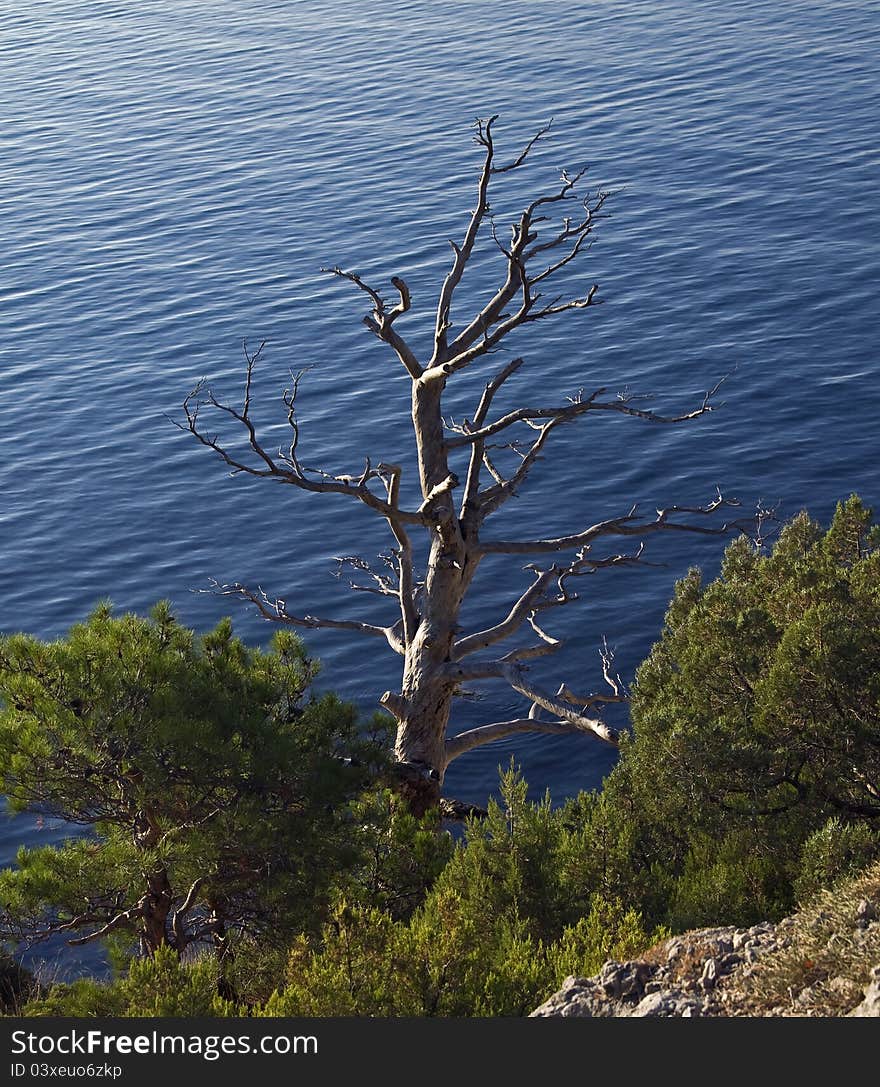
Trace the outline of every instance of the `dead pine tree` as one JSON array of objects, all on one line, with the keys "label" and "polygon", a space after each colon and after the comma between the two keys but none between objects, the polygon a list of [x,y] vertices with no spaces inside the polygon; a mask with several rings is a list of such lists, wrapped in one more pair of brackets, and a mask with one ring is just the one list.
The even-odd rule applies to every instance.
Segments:
[{"label": "dead pine tree", "polygon": [[[185,398],[182,426],[218,455],[232,471],[358,501],[386,521],[394,542],[387,563],[377,571],[359,559],[350,559],[367,583],[354,586],[389,598],[391,616],[385,625],[291,613],[283,600],[242,584],[215,586],[215,591],[251,602],[266,619],[298,627],[341,629],[380,640],[401,657],[401,689],[384,693],[379,701],[396,719],[397,786],[417,814],[440,804],[444,774],[451,761],[473,749],[518,732],[587,733],[615,746],[618,734],[601,718],[601,704],[626,700],[626,693],[605,650],[601,667],[608,693],[580,696],[567,686],[545,691],[529,674],[530,665],[562,647],[546,626],[553,611],[578,599],[571,586],[579,577],[599,569],[642,562],[643,538],[667,530],[725,535],[739,524],[710,516],[737,503],[718,495],[704,507],[669,506],[646,518],[634,508],[554,538],[501,539],[490,535],[486,522],[521,488],[558,427],[593,413],[613,413],[652,423],[679,424],[711,412],[717,386],[687,413],[668,417],[647,409],[634,397],[600,388],[566,397],[548,407],[540,403],[492,410],[504,385],[525,363],[516,356],[489,375],[472,415],[459,423],[444,418],[444,392],[462,371],[488,363],[525,326],[596,306],[597,284],[577,295],[555,293],[561,274],[585,255],[610,193],[582,191],[585,171],[562,173],[558,184],[529,202],[502,241],[490,210],[490,189],[508,173],[522,169],[547,128],[540,130],[514,159],[498,163],[492,118],[475,122],[475,140],[482,154],[475,205],[461,241],[451,241],[451,265],[438,292],[430,357],[419,357],[398,325],[411,309],[411,293],[403,278],[392,276],[393,302],[353,271],[323,269],[362,292],[370,309],[363,322],[396,358],[411,380],[411,419],[417,463],[405,465],[367,459],[361,472],[337,476],[302,463],[297,403],[300,373],[283,395],[291,437],[286,449],[268,450],[251,416],[252,375],[263,348],[246,356],[245,396],[240,407],[220,401],[203,381]],[[462,631],[459,614],[483,558],[501,555],[524,562],[528,581],[505,615],[484,630]],[[522,717],[490,722],[454,735],[453,706],[469,681],[503,680],[524,699]],[[462,324],[452,325],[453,301],[481,237],[497,248],[500,270],[494,294]],[[241,455],[204,425],[207,415],[221,416],[245,438]],[[401,499],[403,473],[417,471],[421,501],[405,507]],[[595,555],[595,544],[633,540],[617,553]],[[516,646],[521,631],[530,632],[529,644]]]}]

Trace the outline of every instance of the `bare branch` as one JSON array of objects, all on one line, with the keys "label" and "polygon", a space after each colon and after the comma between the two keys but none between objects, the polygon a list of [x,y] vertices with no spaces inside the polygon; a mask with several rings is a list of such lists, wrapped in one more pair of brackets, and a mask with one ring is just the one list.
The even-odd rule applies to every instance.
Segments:
[{"label": "bare branch", "polygon": [[410,309],[411,303],[410,292],[405,282],[399,277],[392,277],[391,282],[399,294],[399,303],[389,310],[379,292],[370,286],[356,273],[334,267],[321,269],[321,271],[347,280],[353,283],[372,300],[373,306],[371,313],[363,318],[364,323],[378,338],[392,347],[402,364],[413,379],[418,379],[423,372],[410,345],[392,327],[395,320]]},{"label": "bare branch", "polygon": [[598,693],[587,696],[576,695],[564,682],[557,691],[557,697],[572,705],[576,705],[583,709],[601,704],[620,703],[628,703],[629,696],[619,674],[612,672],[614,657],[613,652],[607,644],[607,640],[603,638],[603,644],[600,654],[602,665],[603,677],[612,691],[610,695]]},{"label": "bare branch", "polygon": [[222,584],[212,581],[213,589],[195,591],[202,593],[211,593],[215,595],[235,597],[255,605],[262,616],[270,621],[312,629],[336,629],[349,630],[385,639],[394,651],[400,654],[405,653],[405,647],[394,628],[377,626],[354,620],[335,620],[308,615],[300,616],[291,615],[286,609],[285,601],[279,598],[271,599],[260,587],[256,592],[241,584]]},{"label": "bare branch", "polygon": [[[574,198],[573,191],[585,172],[581,170],[572,177],[563,170],[561,186],[555,193],[540,197],[528,205],[512,228],[510,246],[504,246],[499,240],[493,224],[493,237],[506,262],[506,277],[493,296],[448,347],[445,338],[449,323],[448,305],[444,311],[442,350],[436,350],[428,367],[440,366],[447,375],[462,369],[493,348],[520,325],[572,309],[580,309],[594,304],[597,286],[593,286],[586,296],[561,303],[557,300],[539,309],[534,307],[540,297],[534,288],[573,261],[582,251],[609,193],[598,192],[591,204],[589,195],[581,201],[583,215],[564,218],[562,228],[555,231],[547,240],[539,241],[539,225],[546,221],[547,216],[538,213],[542,208]],[[529,262],[541,253],[562,249],[563,253],[534,275],[529,272]],[[455,248],[456,267],[465,265],[464,249]],[[518,294],[520,298],[518,309],[510,315],[504,312]],[[508,167],[519,166],[529,148]]]},{"label": "bare branch", "polygon": [[568,704],[556,697],[546,694],[526,681],[521,668],[514,665],[508,665],[505,672],[505,677],[511,686],[535,705],[581,730],[591,732],[609,744],[616,746],[618,742],[618,733],[600,719],[586,717],[571,710]]},{"label": "bare branch", "polygon": [[[595,559],[589,553],[589,546],[584,546],[566,566],[555,564],[543,571],[531,564],[525,568],[533,572],[536,578],[515,603],[504,620],[492,627],[460,639],[454,643],[446,673],[462,682],[501,674],[505,664],[546,656],[560,648],[562,643],[545,632],[535,620],[538,613],[576,601],[579,596],[568,588],[569,579],[595,573],[601,569],[626,565],[652,565],[643,561],[644,542],[634,553],[618,553]],[[526,621],[543,643],[513,650],[495,662],[473,666],[463,667],[455,663],[470,654],[482,650],[515,634]],[[606,680],[613,654],[607,659],[603,656]],[[551,594],[550,589],[555,583],[556,591]]]},{"label": "bare branch", "polygon": [[525,480],[532,467],[539,457],[550,434],[555,427],[566,420],[558,418],[549,421],[540,428],[539,435],[523,458],[513,475],[489,488],[479,496],[480,519],[484,519],[494,512],[510,497],[516,494],[518,488]]},{"label": "bare branch", "polygon": [[[241,472],[259,476],[267,476],[283,474],[259,441],[250,415],[251,391],[253,372],[267,341],[261,343],[256,353],[252,355],[248,352],[247,343],[243,340],[243,351],[246,361],[245,389],[242,409],[238,410],[218,400],[202,379],[183,400],[183,408],[186,421],[185,425],[177,420],[170,419],[180,430],[187,430],[195,436],[199,442],[215,451],[233,469],[233,474]],[[244,427],[248,435],[248,442],[251,449],[266,466],[262,469],[256,469],[232,457],[225,448],[220,445],[216,436],[210,438],[198,428],[199,411],[205,404],[231,417]]]},{"label": "bare branch", "polygon": [[493,660],[493,661],[462,664],[455,662],[449,662],[443,666],[442,673],[446,678],[453,680],[457,683],[462,684],[478,680],[499,679],[504,678],[504,665],[501,661]]},{"label": "bare branch", "polygon": [[[467,476],[459,515],[462,522],[472,517],[476,511],[481,468],[484,462],[485,441],[478,439],[472,444]],[[494,396],[507,379],[520,369],[524,360],[520,357],[511,361],[486,385],[474,415],[473,424],[478,429],[483,426]]]},{"label": "bare branch", "polygon": [[508,614],[503,620],[492,627],[457,640],[453,646],[452,660],[458,660],[471,653],[479,651],[508,637],[517,631],[535,609],[536,606],[560,572],[555,566],[548,570],[540,573],[515,603]]},{"label": "bare branch", "polygon": [[[247,355],[247,374],[243,409],[239,410],[218,400],[212,391],[200,381],[183,401],[185,423],[171,420],[179,429],[191,432],[201,444],[213,450],[232,470],[232,474],[242,473],[263,478],[271,478],[313,493],[333,493],[354,497],[381,515],[400,524],[427,524],[424,515],[395,507],[372,491],[367,484],[374,479],[384,480],[381,469],[372,469],[368,457],[365,471],[357,475],[333,475],[320,469],[308,468],[301,463],[298,453],[299,425],[296,416],[296,398],[303,371],[294,376],[291,387],[284,392],[283,397],[293,437],[287,453],[280,453],[277,461],[268,453],[257,437],[250,415],[250,397],[252,372],[261,352],[251,355]],[[231,417],[246,429],[249,446],[266,467],[256,467],[230,453],[217,436],[206,433],[200,425],[201,410],[205,405]]]},{"label": "bare branch", "polygon": [[[499,478],[495,472],[496,484],[478,495],[481,521],[492,514],[509,498],[515,495],[543,450],[549,435],[556,426],[568,422],[591,410],[610,410],[631,414],[637,411],[628,407],[633,398],[629,395],[609,404],[596,399],[604,390],[599,389],[584,400],[582,389],[575,397],[571,397],[569,405],[555,409],[541,409],[533,413],[524,408],[513,412],[487,427],[482,428],[483,433],[497,433],[519,421],[539,430],[539,436],[524,455],[516,471],[508,478]],[[705,396],[700,407],[680,416],[662,416],[649,411],[637,410],[639,417],[658,423],[677,423],[692,419],[715,409],[710,400],[725,379],[722,378]],[[449,446],[470,440],[474,436],[466,431],[462,439],[453,439]],[[549,417],[548,422],[537,429],[535,419]],[[480,449],[485,449],[485,438],[476,443]]]},{"label": "bare branch", "polygon": [[409,645],[413,639],[418,622],[414,600],[414,587],[412,545],[403,523],[395,514],[399,509],[399,492],[402,469],[397,465],[383,464],[378,467],[385,474],[387,490],[387,502],[395,513],[389,517],[389,523],[399,547],[398,560],[399,603],[403,628],[404,644]]},{"label": "bare branch", "polygon": [[368,295],[373,303],[373,311],[378,319],[385,315],[385,306],[383,298],[377,290],[369,286],[357,273],[344,270],[337,266],[331,268],[321,267],[320,272],[343,278],[355,284],[360,290]]},{"label": "bare branch", "polygon": [[521,662],[547,656],[558,651],[565,644],[560,640],[547,638],[542,642],[512,650],[500,659],[500,663]]},{"label": "bare branch", "polygon": [[593,284],[585,296],[557,304],[558,299],[551,303],[537,310],[530,310],[522,316],[520,323],[533,322],[557,314],[573,310],[586,308],[595,304],[600,304],[600,300],[596,300],[595,296],[598,289],[598,284]]},{"label": "bare branch", "polygon": [[640,536],[661,531],[678,531],[717,536],[723,536],[736,529],[744,531],[755,519],[740,519],[712,527],[689,522],[681,523],[669,520],[670,515],[689,514],[707,517],[723,507],[735,507],[741,504],[736,500],[723,498],[719,492],[716,499],[702,507],[671,506],[658,511],[655,520],[642,521],[634,506],[628,514],[601,522],[579,532],[566,536],[549,539],[526,541],[480,541],[480,551],[484,554],[498,553],[515,554],[550,553],[582,547],[601,537],[610,536]]},{"label": "bare branch", "polygon": [[565,644],[560,640],[554,638],[545,632],[536,622],[534,614],[530,614],[527,621],[541,640],[539,644],[520,648],[511,651],[501,658],[500,664],[536,659],[557,652]]},{"label": "bare branch", "polygon": [[607,640],[603,635],[603,644],[600,653],[603,676],[606,682],[612,690],[614,697],[624,700],[628,697],[619,673],[612,672],[614,661],[614,650],[608,646]]},{"label": "bare branch", "polygon": [[375,572],[366,561],[357,556],[338,556],[334,559],[338,567],[335,575],[341,578],[343,567],[350,565],[355,569],[363,572],[375,583],[371,585],[363,585],[349,579],[349,587],[354,591],[370,593],[383,596],[399,597],[399,577],[395,579],[387,575]]},{"label": "bare branch", "polygon": [[542,720],[530,717],[526,717],[483,725],[463,732],[447,740],[445,748],[446,766],[461,755],[479,747],[519,733],[539,733],[563,735],[572,735],[581,733],[585,730],[578,725],[568,721],[556,720]]},{"label": "bare branch", "polygon": [[486,385],[474,416],[474,424],[479,428],[483,425],[494,396],[505,382],[520,369],[524,361],[522,357],[517,357],[509,363],[490,381]]},{"label": "bare branch", "polygon": [[729,375],[724,375],[705,395],[699,407],[677,415],[663,415],[649,410],[634,408],[631,403],[635,398],[630,393],[620,394],[613,401],[602,401],[597,398],[607,392],[607,388],[599,388],[585,398],[582,390],[569,399],[569,404],[546,408],[521,407],[509,412],[492,423],[481,426],[477,429],[465,428],[459,436],[446,440],[446,448],[452,450],[479,441],[483,441],[519,422],[531,422],[541,419],[548,419],[558,422],[565,422],[592,411],[611,412],[640,418],[650,422],[669,425],[689,421],[714,410],[719,406],[712,403],[713,397]]},{"label": "bare branch", "polygon": [[407,707],[406,699],[396,693],[389,690],[384,693],[379,701],[398,721],[403,720]]},{"label": "bare branch", "polygon": [[504,166],[500,167],[492,166],[492,174],[498,174],[509,172],[521,166],[525,161],[533,147],[539,140],[545,136],[552,126],[552,117],[551,120],[536,133],[528,142],[523,150],[516,159]]},{"label": "bare branch", "polygon": [[447,797],[440,797],[439,808],[441,818],[461,822],[470,819],[482,819],[488,817],[488,811],[480,806],[463,802]]},{"label": "bare branch", "polygon": [[488,207],[487,196],[490,177],[493,172],[494,146],[491,128],[498,115],[496,115],[485,121],[479,119],[474,123],[477,130],[475,141],[486,150],[477,188],[477,203],[473,211],[461,246],[450,242],[454,255],[453,264],[444,281],[437,304],[433,352],[429,365],[429,369],[446,361],[448,334],[453,296],[471,256],[476,239]]},{"label": "bare branch", "polygon": [[427,493],[419,509],[419,514],[423,516],[431,516],[431,511],[439,499],[450,493],[455,487],[459,485],[459,478],[453,473],[449,473]]},{"label": "bare branch", "polygon": [[222,813],[220,808],[215,808],[198,820],[186,822],[173,827],[163,833],[158,839],[155,846],[156,849],[160,849],[170,838],[186,830],[190,830],[203,825]]},{"label": "bare branch", "polygon": [[186,915],[191,911],[195,903],[196,896],[204,881],[203,877],[198,877],[192,884],[183,902],[172,914],[172,929],[175,939],[175,946],[179,954],[183,951],[187,942],[184,927]]},{"label": "bare branch", "polygon": [[[513,649],[497,660],[467,664],[451,661],[444,666],[442,674],[460,684],[479,680],[484,680],[496,678],[507,678],[507,666],[512,664],[517,665],[521,663],[550,655],[558,651],[564,643],[539,631],[543,640],[540,643]],[[610,697],[604,701],[613,701]]]},{"label": "bare branch", "polygon": [[508,481],[499,471],[494,464],[486,449],[484,447],[482,458],[482,463],[499,486],[502,487],[506,485]]},{"label": "bare branch", "polygon": [[[589,732],[613,746],[618,744],[618,733],[601,719],[588,717],[569,708],[574,698],[563,684],[555,697],[541,690],[526,680],[522,667],[514,652],[502,660],[480,664],[462,666],[453,664],[447,665],[446,674],[462,682],[475,679],[504,678],[514,690],[526,697],[532,704],[528,719],[536,726],[564,723],[565,728],[551,730]],[[482,743],[508,733],[499,731],[484,732],[482,727],[471,731],[474,736],[487,736],[491,738],[476,741]],[[583,700],[582,704],[585,708],[598,702],[626,701],[619,694],[602,699]],[[556,722],[547,722],[540,718],[539,710],[544,710],[552,714]],[[524,725],[518,724],[514,731],[526,730]],[[497,730],[498,726],[483,726],[491,730]]]},{"label": "bare branch", "polygon": [[[529,141],[517,158],[504,166],[499,167],[494,164],[494,145],[492,126],[497,118],[497,114],[486,121],[479,119],[475,122],[476,131],[475,141],[486,150],[478,183],[477,204],[471,216],[462,245],[450,242],[454,255],[453,265],[444,282],[438,302],[435,329],[435,346],[429,368],[444,363],[447,352],[447,335],[450,324],[450,313],[453,296],[471,256],[478,233],[488,209],[487,194],[491,176],[512,171],[523,164],[534,146],[549,130],[552,121],[538,131]],[[490,322],[487,317],[482,326],[487,327]]]},{"label": "bare branch", "polygon": [[[142,897],[135,905],[124,911],[117,914],[98,929],[84,936],[71,938],[66,941],[69,946],[83,946],[103,937],[123,925],[131,923],[135,918],[141,915],[144,907],[144,900]],[[59,931],[79,926],[82,922],[83,918],[77,918],[67,924],[58,927],[53,931]]]}]

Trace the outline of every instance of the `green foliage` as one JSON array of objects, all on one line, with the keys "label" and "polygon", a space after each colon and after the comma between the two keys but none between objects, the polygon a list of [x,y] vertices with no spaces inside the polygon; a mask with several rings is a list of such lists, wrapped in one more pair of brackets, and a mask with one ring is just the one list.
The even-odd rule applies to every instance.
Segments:
[{"label": "green foliage", "polygon": [[880,829],[862,822],[848,823],[835,816],[807,839],[801,852],[799,871],[795,880],[795,891],[799,902],[805,902],[813,898],[821,891],[831,887],[843,879],[851,877],[866,867],[880,856]]},{"label": "green foliage", "polygon": [[436,887],[409,922],[395,922],[383,911],[341,906],[325,930],[321,947],[317,952],[303,939],[293,949],[288,964],[286,984],[252,1014],[263,1016],[362,1016],[401,1017],[524,1016],[551,994],[569,974],[588,975],[598,971],[607,958],[633,957],[667,934],[664,930],[646,932],[637,913],[595,898],[587,917],[564,929],[557,940],[547,944],[531,936],[528,925],[512,908],[503,918],[490,918],[450,890]]},{"label": "green foliage", "polygon": [[600,895],[594,895],[591,900],[590,911],[575,924],[564,929],[559,939],[547,949],[548,962],[557,986],[567,976],[589,977],[599,972],[607,960],[625,961],[638,957],[646,948],[667,938],[672,932],[663,926],[647,932],[641,913],[633,908],[625,908],[620,899],[608,899]]},{"label": "green foliage", "polygon": [[774,857],[761,849],[747,830],[740,829],[732,831],[719,840],[694,832],[682,871],[674,883],[668,914],[671,927],[677,931],[714,925],[723,919],[724,923],[747,927],[771,917],[780,916],[788,905],[787,887],[779,881],[778,865]]},{"label": "green foliage", "polygon": [[24,1011],[27,1016],[118,1017],[175,1017],[236,1016],[240,1011],[235,1005],[219,996],[220,966],[215,957],[201,956],[193,963],[183,964],[173,948],[164,945],[151,957],[132,962],[127,975],[110,983],[101,984],[91,979],[82,979],[72,983],[54,985],[45,996],[28,1004]]},{"label": "green foliage", "polygon": [[372,789],[352,803],[350,827],[359,860],[336,873],[336,897],[388,912],[393,919],[407,919],[421,903],[452,855],[454,843],[450,834],[438,831],[436,816],[431,813],[422,818],[412,816],[389,789]]},{"label": "green foliage", "polygon": [[[306,699],[313,668],[296,639],[277,640],[267,654],[244,649],[225,624],[202,640],[181,629],[161,607],[149,622],[99,611],[64,642],[47,646],[26,638],[0,640],[0,769],[13,803],[91,825],[93,834],[54,848],[20,850],[17,868],[0,875],[8,933],[64,927],[93,934],[111,907],[117,916],[135,903],[168,901],[157,952],[106,986],[87,981],[56,987],[26,1006],[27,1015],[524,1016],[571,975],[594,975],[608,959],[631,959],[675,929],[776,919],[807,897],[862,868],[880,853],[880,533],[856,496],[841,504],[826,533],[803,513],[785,526],[769,555],[742,538],[728,546],[719,577],[707,584],[695,569],[677,584],[660,639],[638,672],[633,694],[633,733],[622,740],[620,760],[599,791],[581,794],[555,809],[548,796],[534,804],[514,767],[501,774],[501,797],[457,844],[432,821],[415,819],[380,787],[383,742],[360,738],[352,711],[332,699]],[[226,933],[222,959],[179,957],[170,950],[200,937]],[[120,924],[124,951],[139,928]],[[172,919],[183,911],[183,941]],[[199,880],[189,911],[183,899]]]},{"label": "green foliage", "polygon": [[125,1005],[118,984],[99,981],[91,978],[82,978],[73,982],[53,984],[46,992],[34,997],[23,1007],[22,1015],[29,1017],[54,1017],[99,1018],[123,1016]]},{"label": "green foliage", "polygon": [[629,889],[622,873],[630,860],[629,841],[630,823],[598,793],[583,793],[560,808],[553,808],[549,794],[536,804],[527,801],[527,784],[512,765],[500,775],[501,804],[490,799],[486,818],[468,823],[465,848],[458,848],[439,877],[435,887],[453,889],[471,909],[498,921],[514,914],[526,924],[530,936],[548,945],[589,913],[594,899],[624,900]]},{"label": "green foliage", "polygon": [[571,826],[571,812],[552,809],[548,801],[528,804],[524,780],[512,769],[501,776],[502,804],[491,802],[487,819],[468,823],[466,840],[458,845],[422,903],[407,919],[395,919],[388,910],[344,902],[338,906],[317,947],[304,937],[295,944],[288,963],[286,982],[256,1014],[275,1016],[523,1016],[552,993],[569,973],[594,973],[608,957],[635,955],[664,935],[663,931],[647,932],[638,913],[587,889],[585,854],[591,842],[582,827]]},{"label": "green foliage", "polygon": [[[803,513],[785,526],[769,556],[759,553],[745,537],[728,546],[719,578],[704,586],[697,570],[678,583],[661,638],[638,672],[632,702],[634,736],[622,746],[622,759],[606,783],[605,796],[626,819],[631,873],[642,870],[647,857],[664,873],[667,917],[674,925],[749,921],[779,915],[792,905],[801,846],[835,814],[852,823],[880,819],[880,581],[880,533],[858,497],[840,503],[827,533]],[[648,915],[657,918],[663,902],[645,896],[634,882],[629,889]]]},{"label": "green foliage", "polygon": [[236,1014],[235,1006],[218,995],[220,976],[220,965],[214,957],[202,955],[192,964],[184,966],[172,949],[163,946],[152,957],[132,962],[128,975],[118,986],[120,994],[125,1002],[125,1015],[133,1017],[174,1017],[227,1016]]},{"label": "green foliage", "polygon": [[317,929],[329,901],[333,872],[357,855],[345,812],[384,759],[381,743],[360,735],[354,710],[331,696],[310,699],[307,691],[317,669],[297,639],[287,632],[276,635],[268,651],[250,649],[233,636],[229,619],[201,637],[179,625],[166,604],[158,604],[148,619],[129,614],[117,617],[104,604],[60,641],[46,643],[22,634],[0,639],[0,782],[12,808],[61,817],[92,830],[59,846],[20,849],[16,867],[0,872],[0,936],[35,938],[62,930],[81,942],[109,933],[129,949],[136,938],[148,952],[168,943],[182,953],[193,941],[225,946],[230,935],[244,930],[263,941],[283,942],[300,929]]}]

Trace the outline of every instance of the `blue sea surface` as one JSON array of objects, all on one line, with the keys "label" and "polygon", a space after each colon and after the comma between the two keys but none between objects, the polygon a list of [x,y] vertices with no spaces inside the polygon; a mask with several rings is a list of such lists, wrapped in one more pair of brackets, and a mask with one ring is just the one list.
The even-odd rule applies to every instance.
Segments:
[{"label": "blue sea surface", "polygon": [[[576,295],[598,281],[604,305],[534,326],[450,387],[450,415],[467,415],[488,375],[516,353],[528,360],[498,406],[560,402],[580,388],[653,394],[656,411],[688,411],[725,374],[720,410],[675,428],[615,417],[588,418],[558,430],[520,497],[497,515],[497,536],[563,534],[630,509],[706,502],[721,488],[750,511],[762,500],[787,517],[805,507],[823,522],[852,490],[879,506],[877,296],[880,267],[880,15],[876,3],[841,0],[649,3],[638,0],[432,0],[280,0],[118,3],[47,0],[0,12],[0,207],[4,241],[0,275],[0,629],[56,638],[104,598],[138,613],[168,597],[184,622],[204,630],[233,608],[231,600],[196,592],[214,579],[260,585],[296,611],[388,622],[384,603],[334,577],[334,557],[388,548],[387,526],[359,504],[235,475],[173,424],[185,395],[202,377],[231,400],[243,392],[242,341],[267,342],[254,384],[254,414],[270,446],[286,437],[280,394],[291,372],[308,367],[299,403],[302,460],[336,472],[361,470],[364,457],[412,464],[408,375],[362,325],[365,297],[319,269],[338,264],[381,286],[401,274],[411,287],[414,309],[395,326],[423,351],[431,336],[437,292],[473,205],[481,150],[472,142],[472,120],[494,114],[500,157],[511,157],[551,117],[554,124],[521,171],[499,177],[492,208],[503,231],[525,201],[557,184],[560,169],[588,166],[587,187],[612,189],[611,216],[560,288]],[[582,600],[547,621],[567,649],[539,672],[543,683],[596,689],[602,636],[609,638],[626,681],[656,640],[674,583],[693,564],[717,572],[723,540],[673,534],[651,538],[645,557],[660,565],[601,572],[579,585]],[[588,737],[516,737],[461,758],[448,771],[448,793],[478,803],[497,788],[497,767],[515,757],[536,794],[548,787],[556,800],[602,782],[614,753]],[[399,681],[399,657],[354,635],[316,630],[305,640],[323,663],[322,683],[369,709]],[[463,616],[468,630],[497,622],[529,580],[519,560],[486,563]],[[488,686],[463,707],[454,727],[519,715],[524,704],[512,691]],[[0,824],[0,863],[12,863],[17,845],[57,842],[66,828],[7,816]],[[485,298],[497,254],[490,241],[459,291],[458,322]],[[272,630],[249,610],[235,608],[236,629],[252,644],[265,643]]]}]

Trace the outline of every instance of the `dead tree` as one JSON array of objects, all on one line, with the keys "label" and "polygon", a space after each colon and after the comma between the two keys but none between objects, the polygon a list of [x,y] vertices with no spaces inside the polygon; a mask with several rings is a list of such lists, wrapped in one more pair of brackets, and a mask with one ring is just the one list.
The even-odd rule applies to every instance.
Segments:
[{"label": "dead tree", "polygon": [[[392,302],[352,270],[321,269],[355,286],[370,306],[363,323],[391,351],[411,379],[411,417],[418,463],[410,467],[367,458],[361,471],[337,476],[302,463],[297,411],[298,375],[283,395],[291,437],[287,448],[271,452],[259,437],[251,415],[252,373],[262,350],[246,355],[245,393],[240,408],[218,400],[203,381],[185,398],[183,427],[222,458],[231,471],[272,480],[313,492],[340,495],[363,503],[385,520],[395,543],[380,571],[352,558],[367,584],[353,585],[389,598],[393,615],[385,625],[291,613],[282,600],[241,584],[217,586],[217,591],[251,602],[269,620],[306,628],[336,628],[378,639],[402,658],[400,691],[386,691],[379,701],[397,721],[396,756],[401,787],[417,813],[438,804],[445,771],[452,760],[479,746],[519,732],[588,733],[616,745],[617,733],[601,719],[601,705],[627,699],[607,651],[601,657],[608,693],[579,696],[566,686],[548,691],[529,675],[530,664],[559,650],[562,643],[545,628],[554,610],[578,598],[572,587],[580,576],[605,568],[642,562],[643,539],[656,532],[727,533],[738,523],[706,520],[719,509],[739,504],[719,494],[704,507],[671,506],[644,518],[635,507],[554,538],[499,539],[486,532],[487,520],[520,489],[557,428],[593,413],[612,413],[654,423],[678,424],[712,411],[715,386],[694,409],[674,417],[657,414],[628,393],[611,395],[603,388],[578,392],[547,406],[540,402],[493,413],[494,402],[505,383],[525,364],[520,356],[504,363],[487,382],[471,416],[457,423],[444,418],[443,393],[460,372],[488,361],[521,327],[597,305],[597,284],[577,296],[553,292],[562,272],[586,254],[610,193],[582,191],[585,172],[563,173],[556,187],[531,201],[512,225],[507,241],[500,237],[489,206],[489,191],[499,178],[523,167],[543,128],[512,161],[497,162],[492,118],[475,122],[475,141],[483,153],[475,205],[461,242],[451,241],[452,259],[436,304],[431,355],[420,359],[398,325],[411,308],[410,290],[403,278],[391,276]],[[529,558],[528,583],[505,615],[486,629],[463,632],[459,612],[483,558],[500,555]],[[448,737],[454,701],[469,681],[504,680],[524,699],[524,714],[512,720],[490,722]],[[494,294],[462,325],[452,326],[453,301],[481,234],[497,248],[501,270]],[[202,424],[209,411],[243,429],[246,453],[240,456]],[[401,499],[401,477],[417,467],[421,501],[407,509]],[[635,540],[634,548],[600,556],[593,551],[597,542]],[[518,632],[531,630],[531,644],[513,648]]]}]

